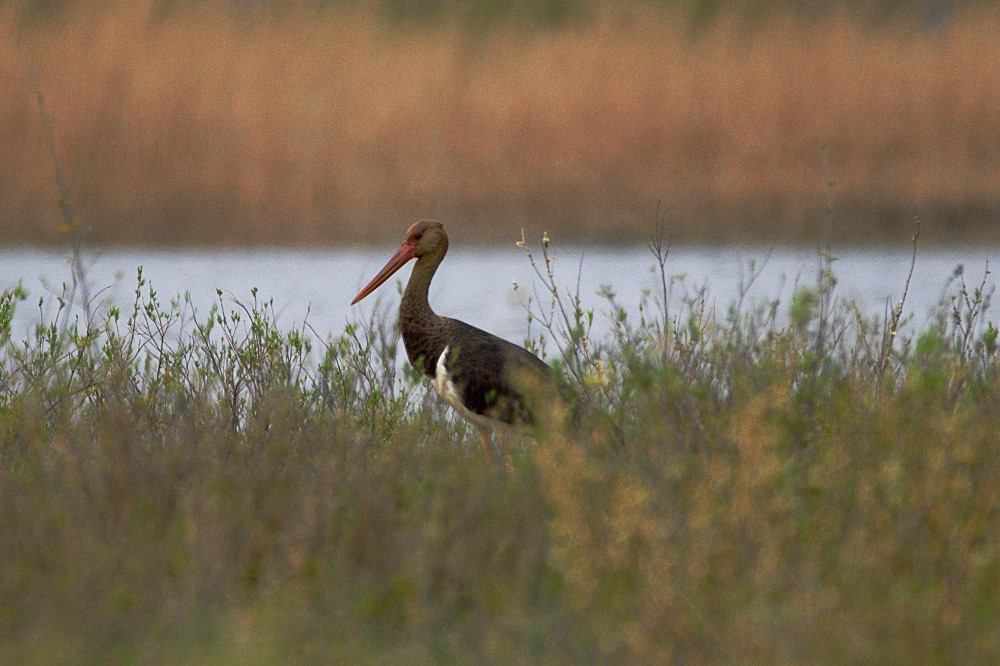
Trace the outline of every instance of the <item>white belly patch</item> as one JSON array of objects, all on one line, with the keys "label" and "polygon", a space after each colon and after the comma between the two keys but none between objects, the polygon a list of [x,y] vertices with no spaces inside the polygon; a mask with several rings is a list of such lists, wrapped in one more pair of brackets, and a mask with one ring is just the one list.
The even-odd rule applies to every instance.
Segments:
[{"label": "white belly patch", "polygon": [[468,411],[462,403],[457,388],[448,373],[445,362],[451,347],[446,346],[439,358],[436,365],[436,372],[432,382],[433,388],[453,407],[461,412]]},{"label": "white belly patch", "polygon": [[432,381],[432,385],[436,392],[464,418],[479,428],[492,428],[491,420],[484,416],[473,413],[463,404],[457,387],[450,377],[445,363],[451,347],[446,346],[437,362],[435,375]]}]

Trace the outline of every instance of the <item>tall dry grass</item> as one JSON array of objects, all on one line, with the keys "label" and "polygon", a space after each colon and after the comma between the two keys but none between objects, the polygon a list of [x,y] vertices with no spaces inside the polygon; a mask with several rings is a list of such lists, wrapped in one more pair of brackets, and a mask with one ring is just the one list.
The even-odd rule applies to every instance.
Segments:
[{"label": "tall dry grass", "polygon": [[557,28],[475,30],[455,21],[386,26],[369,5],[323,13],[290,8],[255,18],[214,7],[185,5],[163,13],[162,4],[147,0],[135,3],[76,3],[50,20],[25,20],[14,2],[0,7],[0,148],[7,157],[0,164],[0,237],[6,242],[56,242],[56,209],[26,68],[37,62],[74,198],[98,243],[305,243],[360,242],[395,234],[400,218],[445,217],[461,235],[505,239],[524,224],[620,242],[642,234],[635,221],[649,219],[661,199],[676,238],[698,241],[815,240],[834,219],[833,241],[907,240],[913,215],[921,216],[926,241],[995,238],[1000,193],[1000,62],[1000,15],[993,9],[969,10],[932,29],[900,20],[876,29],[841,14],[807,21],[777,13],[756,24],[721,16],[701,27],[663,13],[612,9]]}]

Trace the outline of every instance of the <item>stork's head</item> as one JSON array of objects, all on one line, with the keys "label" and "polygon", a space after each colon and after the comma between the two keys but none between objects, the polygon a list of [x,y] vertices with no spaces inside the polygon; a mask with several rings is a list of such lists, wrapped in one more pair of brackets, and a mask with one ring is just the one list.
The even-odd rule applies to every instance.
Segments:
[{"label": "stork's head", "polygon": [[376,289],[411,259],[427,256],[436,256],[440,262],[448,248],[448,239],[441,223],[433,220],[425,220],[417,222],[410,226],[404,237],[403,244],[381,270],[376,275],[358,294],[352,302],[353,306]]}]

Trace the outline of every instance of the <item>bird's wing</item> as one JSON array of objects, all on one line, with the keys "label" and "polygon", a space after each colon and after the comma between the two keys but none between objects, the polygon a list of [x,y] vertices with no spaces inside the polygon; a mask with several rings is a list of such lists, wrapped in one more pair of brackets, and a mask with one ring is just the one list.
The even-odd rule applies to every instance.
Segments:
[{"label": "bird's wing", "polygon": [[475,413],[498,419],[507,423],[535,423],[535,407],[553,384],[552,371],[546,364],[526,350],[514,344],[456,320],[451,320],[453,342],[445,359],[445,366],[466,408]]}]

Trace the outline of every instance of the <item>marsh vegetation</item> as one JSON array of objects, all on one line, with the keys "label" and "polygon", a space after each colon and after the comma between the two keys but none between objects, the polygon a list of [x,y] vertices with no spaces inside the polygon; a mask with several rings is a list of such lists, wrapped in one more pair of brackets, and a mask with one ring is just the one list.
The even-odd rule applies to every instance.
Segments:
[{"label": "marsh vegetation", "polygon": [[[993,280],[955,274],[935,319],[921,330],[900,334],[906,302],[874,320],[834,297],[831,261],[786,302],[734,302],[729,311],[710,316],[699,298],[671,306],[663,293],[647,293],[639,316],[612,309],[612,334],[597,340],[587,334],[592,317],[547,269],[545,244],[533,250],[545,301],[532,303],[534,322],[557,333],[546,354],[585,406],[576,429],[552,428],[518,447],[509,470],[488,467],[474,432],[435,400],[414,372],[397,366],[395,318],[383,310],[331,337],[276,326],[273,303],[224,297],[208,312],[197,312],[183,298],[165,299],[139,273],[133,306],[81,312],[70,293],[28,341],[11,336],[12,311],[39,300],[15,288],[0,296],[0,655],[12,661],[216,661],[310,659],[441,661],[694,660],[698,661],[991,660],[1000,653],[1000,443],[995,419],[1000,402],[997,329],[988,320]],[[669,267],[665,246],[651,258]]]},{"label": "marsh vegetation", "polygon": [[[440,19],[452,3],[136,3],[24,2],[0,6],[0,81],[20,81],[22,47],[69,74],[34,83],[61,102],[49,123],[43,95],[4,96],[0,140],[19,159],[0,163],[2,238],[22,242],[70,241],[70,271],[63,291],[31,294],[21,285],[0,291],[0,661],[7,662],[704,662],[994,662],[1000,656],[1000,342],[991,314],[994,278],[954,269],[932,318],[915,326],[906,283],[878,317],[838,296],[833,241],[910,231],[913,209],[932,211],[929,237],[991,232],[979,223],[995,209],[997,114],[994,12],[973,4],[936,23],[858,23],[854,13],[779,13],[762,22],[726,14],[676,17],[637,3],[623,19],[588,3],[510,3],[544,9],[531,25],[497,32],[475,18]],[[281,305],[249,290],[200,309],[186,295],[160,294],[139,268],[130,306],[114,303],[87,277],[84,242],[287,242],[369,239],[387,231],[357,228],[355,220],[418,209],[486,229],[498,215],[550,220],[575,234],[646,235],[649,202],[667,196],[648,247],[659,283],[627,311],[609,289],[591,309],[551,260],[550,236],[529,234],[522,247],[535,276],[523,343],[550,362],[572,397],[572,425],[553,412],[534,437],[515,442],[509,467],[487,465],[475,432],[435,399],[419,375],[398,360],[395,315],[387,305],[333,333],[277,323]],[[728,308],[715,309],[704,289],[675,290],[664,224],[676,238],[823,238],[814,279],[797,282],[788,297],[751,298],[752,267]],[[26,336],[12,322],[22,308],[38,308],[38,322]],[[55,214],[62,207],[62,232],[37,223]],[[54,166],[57,198],[41,173]],[[796,123],[815,118],[820,133]]]}]

